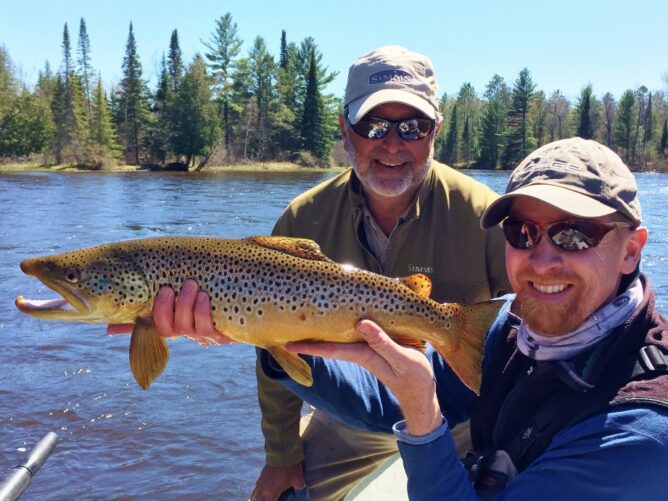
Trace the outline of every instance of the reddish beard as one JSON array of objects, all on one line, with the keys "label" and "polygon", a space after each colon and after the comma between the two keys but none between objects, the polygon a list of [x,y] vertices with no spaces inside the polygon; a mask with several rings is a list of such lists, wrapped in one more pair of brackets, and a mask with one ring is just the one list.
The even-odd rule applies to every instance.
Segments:
[{"label": "reddish beard", "polygon": [[[580,310],[579,294],[571,295],[562,301],[541,301],[526,290],[531,287],[530,283],[544,283],[546,276],[536,279],[533,275],[520,277],[519,283],[523,284],[522,289],[518,290],[515,302],[519,316],[531,330],[537,333],[550,336],[564,335],[573,331],[582,324],[586,317]],[[567,283],[577,292],[583,290],[578,277],[549,276],[551,283]]]}]

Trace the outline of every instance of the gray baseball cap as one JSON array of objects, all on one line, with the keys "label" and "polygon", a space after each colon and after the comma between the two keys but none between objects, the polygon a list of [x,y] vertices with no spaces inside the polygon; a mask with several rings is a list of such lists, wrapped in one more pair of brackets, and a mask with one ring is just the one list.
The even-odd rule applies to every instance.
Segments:
[{"label": "gray baseball cap", "polygon": [[574,137],[546,144],[526,157],[511,174],[504,195],[491,204],[482,215],[480,224],[483,229],[487,229],[501,222],[509,213],[513,199],[522,196],[530,197],[546,203],[562,211],[577,217],[592,218],[600,217],[619,212],[637,225],[641,225],[641,211],[636,182],[634,176],[618,155],[605,146],[595,141]]},{"label": "gray baseball cap", "polygon": [[428,57],[408,50],[399,46],[385,46],[374,50],[358,58],[349,69],[348,79],[344,99],[344,106],[348,108],[348,117],[351,123],[355,124],[374,107],[390,102],[399,102],[415,108],[430,118],[440,122],[441,116],[438,110],[437,84],[432,63]]}]

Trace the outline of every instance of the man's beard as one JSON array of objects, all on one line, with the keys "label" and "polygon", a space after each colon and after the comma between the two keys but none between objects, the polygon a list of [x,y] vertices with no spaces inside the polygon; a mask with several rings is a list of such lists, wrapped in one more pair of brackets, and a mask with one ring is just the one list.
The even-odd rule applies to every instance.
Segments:
[{"label": "man's beard", "polygon": [[420,170],[415,174],[411,168],[405,168],[405,173],[400,179],[380,179],[372,168],[367,169],[366,173],[361,175],[357,166],[354,152],[350,151],[349,154],[350,161],[357,176],[364,187],[369,190],[378,195],[390,198],[401,196],[412,188],[421,184],[425,179],[431,165],[432,159],[432,155],[430,154]]},{"label": "man's beard", "polygon": [[[557,302],[553,301],[549,302],[538,300],[527,293],[519,291],[514,302],[517,309],[517,313],[525,324],[534,332],[545,335],[555,336],[564,335],[572,332],[584,322],[588,316],[581,308],[580,294],[573,295],[568,300]],[[563,283],[568,283],[577,291],[583,291],[584,289],[576,277],[571,277]],[[528,283],[525,287],[531,287]]]}]

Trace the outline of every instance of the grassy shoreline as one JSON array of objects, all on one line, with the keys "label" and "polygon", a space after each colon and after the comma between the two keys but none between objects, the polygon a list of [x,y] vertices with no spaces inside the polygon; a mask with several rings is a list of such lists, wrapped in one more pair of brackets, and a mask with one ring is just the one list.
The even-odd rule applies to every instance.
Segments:
[{"label": "grassy shoreline", "polygon": [[[0,172],[110,172],[154,172],[158,173],[171,171],[156,169],[152,170],[146,166],[119,165],[100,169],[94,169],[82,167],[72,164],[47,165],[36,163],[15,163],[13,164],[0,164]],[[289,162],[269,162],[258,164],[249,164],[207,165],[200,173],[223,172],[336,172],[343,171],[344,167],[329,167],[325,168],[317,167],[305,167]]]}]

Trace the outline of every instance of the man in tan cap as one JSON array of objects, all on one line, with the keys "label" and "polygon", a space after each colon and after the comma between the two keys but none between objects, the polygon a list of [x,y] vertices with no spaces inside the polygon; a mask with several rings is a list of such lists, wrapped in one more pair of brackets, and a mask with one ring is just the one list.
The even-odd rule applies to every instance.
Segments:
[{"label": "man in tan cap", "polygon": [[[503,266],[503,237],[500,231],[480,232],[477,221],[483,211],[497,196],[487,187],[433,159],[434,140],[441,125],[436,77],[430,58],[398,46],[385,46],[360,57],[350,68],[339,126],[353,168],[295,198],[275,225],[274,234],[309,238],[316,241],[329,258],[393,277],[422,273],[431,278],[435,300],[466,303],[488,299],[509,290]],[[301,400],[269,377],[273,373],[268,354],[261,350],[258,362],[258,387],[267,462],[251,495],[258,500],[272,501],[287,488],[302,486],[305,478],[312,500],[338,500],[389,456],[396,454],[396,442],[389,428],[383,433],[371,432],[346,425],[316,409],[300,421]]]},{"label": "man in tan cap", "polygon": [[[489,299],[509,290],[503,262],[503,236],[499,228],[486,233],[477,226],[482,212],[498,197],[492,190],[471,178],[433,160],[434,141],[441,124],[433,65],[427,57],[396,46],[381,47],[359,58],[350,68],[343,109],[339,122],[344,145],[353,167],[293,199],[276,224],[272,234],[313,239],[330,259],[397,278],[422,272],[432,280],[432,297],[439,301],[469,303]],[[338,500],[388,457],[397,454],[397,445],[390,429],[363,430],[345,424],[316,409],[300,420],[302,400],[273,379],[274,365],[268,353],[259,349],[257,367],[259,400],[262,413],[262,429],[265,439],[266,463],[251,494],[252,500],[275,501],[286,490],[296,490],[295,496],[305,496],[308,488],[311,500]],[[156,302],[153,319],[160,333],[169,337],[181,335],[225,344],[226,339],[212,327],[208,298],[193,281],[186,281],[174,303],[174,290],[162,288]],[[462,398],[469,398],[469,392],[462,392]]]},{"label": "man in tan cap", "polygon": [[[358,330],[369,343],[355,345],[295,343],[291,351],[360,363],[390,389],[396,401],[374,387],[373,380],[357,377],[336,359],[307,359],[331,387],[348,389],[336,411],[337,419],[353,423],[359,416],[373,414],[366,422],[381,426],[398,402],[404,419],[393,426],[408,479],[410,500],[511,499],[625,500],[661,500],[666,498],[664,475],[668,461],[668,322],[657,310],[650,280],[639,272],[640,254],[647,240],[635,180],[620,158],[602,144],[574,137],[545,145],[528,156],[511,175],[505,194],[489,206],[482,216],[481,226],[488,230],[501,222],[506,240],[506,269],[514,291],[487,336],[480,395],[469,403],[457,397],[452,372],[445,370],[439,356],[430,351],[428,358],[414,350],[398,345],[370,320],[359,321]],[[448,427],[470,414],[472,439],[475,449],[460,462]],[[318,399],[290,383],[307,401]]]}]

